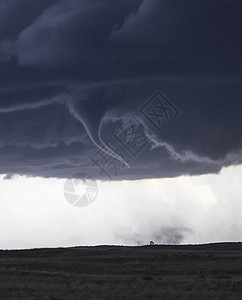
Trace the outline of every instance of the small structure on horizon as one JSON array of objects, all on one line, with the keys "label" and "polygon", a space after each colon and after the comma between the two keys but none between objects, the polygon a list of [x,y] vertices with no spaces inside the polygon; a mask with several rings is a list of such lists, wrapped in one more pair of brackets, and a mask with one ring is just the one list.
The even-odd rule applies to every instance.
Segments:
[{"label": "small structure on horizon", "polygon": [[154,245],[156,244],[152,241],[150,241],[150,245]]}]

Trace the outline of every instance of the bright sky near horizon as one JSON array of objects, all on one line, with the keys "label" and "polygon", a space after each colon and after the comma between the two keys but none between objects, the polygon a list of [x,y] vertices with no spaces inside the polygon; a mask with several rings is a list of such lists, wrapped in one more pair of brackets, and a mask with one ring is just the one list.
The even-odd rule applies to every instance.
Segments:
[{"label": "bright sky near horizon", "polygon": [[5,249],[91,245],[109,244],[138,245],[148,244],[152,240],[156,243],[199,243],[223,241],[240,241],[242,234],[242,219],[240,214],[242,206],[241,200],[242,188],[242,166],[224,168],[219,175],[206,175],[190,177],[186,176],[169,179],[154,179],[135,181],[98,182],[98,196],[92,204],[86,207],[80,208],[72,206],[66,201],[63,191],[65,180],[61,179],[28,178],[23,176],[18,176],[10,180],[0,179],[0,248]]}]

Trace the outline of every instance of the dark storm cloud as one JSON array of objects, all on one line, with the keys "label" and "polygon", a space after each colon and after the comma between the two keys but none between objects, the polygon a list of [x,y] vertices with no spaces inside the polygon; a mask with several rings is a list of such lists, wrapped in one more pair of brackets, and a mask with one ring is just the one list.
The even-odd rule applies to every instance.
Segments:
[{"label": "dark storm cloud", "polygon": [[[117,179],[128,178],[174,177],[183,174],[200,174],[219,171],[223,166],[242,163],[242,145],[240,132],[242,109],[241,71],[242,63],[241,56],[242,50],[240,17],[242,10],[241,1],[189,1],[128,0],[122,1],[101,0],[21,1],[1,1],[0,10],[0,133],[1,173],[64,177],[81,170],[102,178],[103,170],[95,163],[100,155],[98,151],[102,148],[121,165],[112,171],[112,177]],[[170,113],[160,132],[139,110],[157,89],[163,91],[180,113],[174,119]],[[144,137],[147,142],[140,152],[134,154],[113,135],[134,116],[145,128]],[[129,164],[130,168],[124,167],[120,162]]]},{"label": "dark storm cloud", "polygon": [[31,25],[35,20],[37,18],[41,15],[44,10],[58,1],[59,0],[48,0],[36,1],[34,2],[30,0],[21,0],[23,1],[15,0],[2,0],[0,6],[0,38],[1,40],[6,39],[13,39],[17,38],[20,33],[27,27]]}]

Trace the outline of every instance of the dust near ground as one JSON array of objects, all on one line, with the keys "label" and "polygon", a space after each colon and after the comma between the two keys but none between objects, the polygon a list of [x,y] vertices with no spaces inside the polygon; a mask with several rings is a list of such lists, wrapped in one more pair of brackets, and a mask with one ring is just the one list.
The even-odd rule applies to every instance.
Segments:
[{"label": "dust near ground", "polygon": [[68,299],[203,299],[242,299],[242,243],[222,243],[216,244],[185,246],[162,246],[158,245],[138,247],[127,247],[107,246],[25,250],[19,251],[0,251],[0,298],[5,300],[12,299],[20,300],[39,299],[51,300]]}]

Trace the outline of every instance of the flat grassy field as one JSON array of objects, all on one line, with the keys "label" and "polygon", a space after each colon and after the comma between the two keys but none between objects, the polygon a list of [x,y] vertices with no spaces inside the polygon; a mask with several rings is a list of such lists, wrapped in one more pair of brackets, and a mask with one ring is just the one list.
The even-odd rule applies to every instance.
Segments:
[{"label": "flat grassy field", "polygon": [[217,244],[182,246],[168,246],[160,245],[132,247],[103,246],[47,249],[20,250],[10,251],[0,251],[0,298],[5,300],[12,299],[20,300],[39,299],[43,300],[92,299],[203,299],[242,299],[242,243],[222,243]]}]

